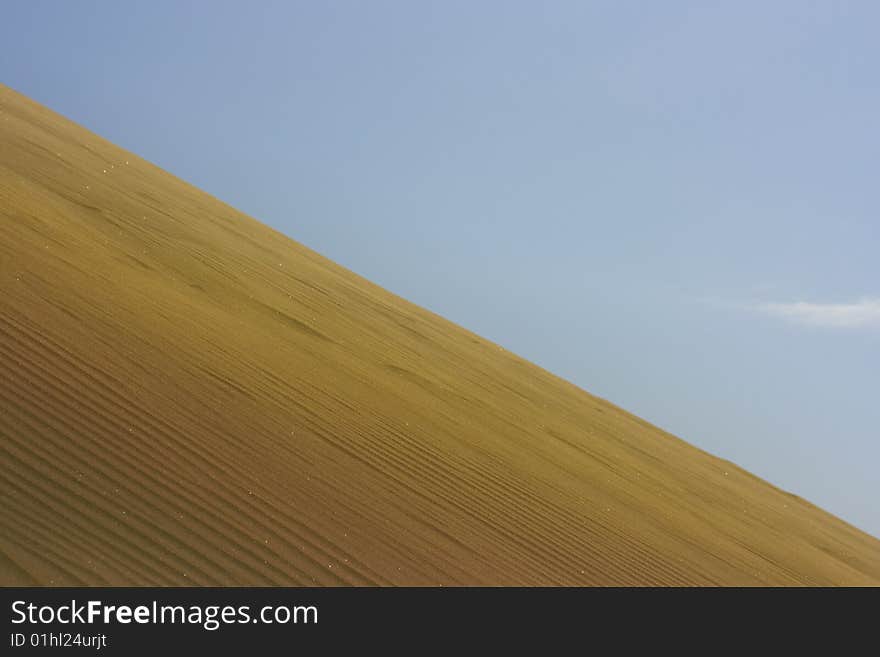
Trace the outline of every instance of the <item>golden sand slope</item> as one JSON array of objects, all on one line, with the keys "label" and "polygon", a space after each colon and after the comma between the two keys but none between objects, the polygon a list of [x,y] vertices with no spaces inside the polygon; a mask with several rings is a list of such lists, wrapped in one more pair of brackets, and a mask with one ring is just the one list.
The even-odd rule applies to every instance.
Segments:
[{"label": "golden sand slope", "polygon": [[66,585],[289,584],[880,584],[880,541],[503,350],[488,341],[386,292],[239,212],[0,85],[0,583]]}]

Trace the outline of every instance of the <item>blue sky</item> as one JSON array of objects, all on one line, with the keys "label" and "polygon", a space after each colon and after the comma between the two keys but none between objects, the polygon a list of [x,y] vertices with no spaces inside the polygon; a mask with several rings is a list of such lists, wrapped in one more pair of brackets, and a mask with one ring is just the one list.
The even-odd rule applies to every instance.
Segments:
[{"label": "blue sky", "polygon": [[494,1],[246,2],[71,2],[36,0],[5,3],[0,28],[0,80],[375,281],[509,348],[588,389],[880,536],[880,185],[880,88],[878,84],[880,4],[873,2]]}]

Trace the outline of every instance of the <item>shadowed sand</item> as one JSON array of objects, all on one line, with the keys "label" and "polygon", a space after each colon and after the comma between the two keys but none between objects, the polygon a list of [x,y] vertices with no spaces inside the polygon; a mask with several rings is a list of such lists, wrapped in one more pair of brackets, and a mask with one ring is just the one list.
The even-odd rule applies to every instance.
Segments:
[{"label": "shadowed sand", "polygon": [[880,541],[803,501],[638,419],[424,309],[414,306],[5,87],[0,86],[0,583],[61,585],[618,584],[880,584]]}]

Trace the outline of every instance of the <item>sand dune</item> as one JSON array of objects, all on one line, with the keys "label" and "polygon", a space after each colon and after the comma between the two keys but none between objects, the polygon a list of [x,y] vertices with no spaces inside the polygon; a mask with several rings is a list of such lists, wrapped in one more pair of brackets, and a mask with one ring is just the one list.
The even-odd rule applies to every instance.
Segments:
[{"label": "sand dune", "polygon": [[0,583],[59,585],[375,585],[404,584],[795,585],[880,583],[880,542],[806,502],[722,461],[421,308],[402,300],[6,87],[0,87]]}]

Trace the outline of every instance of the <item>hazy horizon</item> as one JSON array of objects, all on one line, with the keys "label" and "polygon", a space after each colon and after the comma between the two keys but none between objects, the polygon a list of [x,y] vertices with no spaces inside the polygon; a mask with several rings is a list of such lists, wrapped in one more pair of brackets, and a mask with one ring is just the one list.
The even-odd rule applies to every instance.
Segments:
[{"label": "hazy horizon", "polygon": [[880,48],[873,35],[880,8],[872,4],[742,3],[708,6],[698,3],[445,3],[441,6],[398,2],[314,4],[266,3],[246,14],[239,3],[155,3],[122,7],[108,2],[35,2],[10,6],[0,32],[6,45],[0,81],[155,163],[367,278],[470,329],[704,449],[729,460],[879,536],[879,425],[880,319],[876,171],[880,94],[872,80]]}]

